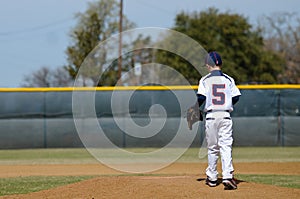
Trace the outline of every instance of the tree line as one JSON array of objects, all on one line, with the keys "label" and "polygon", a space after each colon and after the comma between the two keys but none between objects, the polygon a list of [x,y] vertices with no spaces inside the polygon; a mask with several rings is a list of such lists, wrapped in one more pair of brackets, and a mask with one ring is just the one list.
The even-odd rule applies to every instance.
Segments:
[{"label": "tree line", "polygon": [[[277,83],[300,84],[300,20],[295,13],[278,13],[271,16],[262,16],[256,26],[251,25],[246,17],[239,14],[228,12],[221,12],[214,7],[203,11],[190,13],[186,12],[180,12],[175,17],[175,23],[171,29],[187,35],[196,41],[208,51],[215,50],[221,54],[224,62],[223,71],[231,75],[240,84],[272,84]],[[29,75],[24,76],[22,86],[29,87],[57,87],[72,86],[82,63],[97,45],[118,32],[119,14],[119,4],[116,0],[110,1],[100,0],[89,4],[86,12],[76,14],[77,25],[70,32],[71,45],[66,48],[67,64],[57,69],[51,70],[45,66]],[[192,84],[198,84],[199,74],[191,64],[179,56],[162,50],[142,49],[137,47],[154,42],[150,37],[140,36],[131,45],[135,46],[137,50],[122,55],[122,63],[121,70],[125,73],[141,65],[154,62],[163,64],[172,67],[186,78]],[[108,62],[109,57],[106,52],[93,55],[98,56],[91,69],[82,74],[82,86],[114,86],[118,81],[118,60],[111,60],[110,70],[103,68],[104,63]],[[137,26],[124,15],[123,20],[123,30],[129,30]],[[104,70],[102,77],[93,76],[96,70]],[[138,84],[148,83],[139,81]],[[130,81],[136,81],[133,77]]]}]

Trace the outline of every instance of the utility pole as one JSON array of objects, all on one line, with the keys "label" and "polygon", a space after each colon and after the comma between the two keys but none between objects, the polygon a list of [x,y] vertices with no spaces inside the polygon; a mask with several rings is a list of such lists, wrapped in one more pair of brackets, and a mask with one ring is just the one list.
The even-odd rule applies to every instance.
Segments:
[{"label": "utility pole", "polygon": [[119,22],[119,41],[118,58],[118,81],[120,82],[120,86],[122,83],[121,77],[122,73],[122,32],[123,16],[123,0],[120,0],[120,5]]}]

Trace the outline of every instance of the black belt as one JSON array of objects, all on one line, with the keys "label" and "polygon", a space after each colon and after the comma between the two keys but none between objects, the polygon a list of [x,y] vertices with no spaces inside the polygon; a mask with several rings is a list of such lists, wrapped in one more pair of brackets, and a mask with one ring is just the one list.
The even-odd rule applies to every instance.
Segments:
[{"label": "black belt", "polygon": [[228,110],[207,110],[206,113],[213,112],[214,111],[219,112],[217,111],[224,112],[231,112]]},{"label": "black belt", "polygon": [[[206,120],[215,120],[215,118],[206,118]],[[231,120],[231,118],[229,117],[225,117],[222,119],[226,119]]]}]

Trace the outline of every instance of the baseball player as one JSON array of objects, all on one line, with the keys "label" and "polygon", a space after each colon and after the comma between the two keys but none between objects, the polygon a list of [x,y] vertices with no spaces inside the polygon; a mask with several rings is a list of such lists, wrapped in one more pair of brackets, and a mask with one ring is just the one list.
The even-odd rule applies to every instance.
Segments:
[{"label": "baseball player", "polygon": [[236,87],[234,79],[221,72],[222,62],[221,56],[216,52],[210,52],[206,58],[205,63],[210,73],[200,79],[197,94],[199,107],[205,101],[204,113],[206,114],[205,121],[206,138],[208,151],[208,166],[206,170],[207,179],[206,180],[206,184],[211,187],[217,186],[218,173],[217,170],[217,162],[220,154],[221,157],[222,169],[222,182],[226,190],[231,189],[237,189],[237,184],[234,179],[233,174],[234,170],[232,160],[232,146],[233,142],[232,131],[232,122],[230,114],[233,110],[233,105],[238,101],[241,94],[238,88]]}]

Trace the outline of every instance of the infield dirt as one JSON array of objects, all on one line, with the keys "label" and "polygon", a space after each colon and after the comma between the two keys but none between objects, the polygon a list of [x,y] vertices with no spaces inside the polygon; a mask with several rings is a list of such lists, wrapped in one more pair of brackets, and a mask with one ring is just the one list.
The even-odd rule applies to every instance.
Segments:
[{"label": "infield dirt", "polygon": [[[300,189],[287,188],[246,182],[242,179],[238,179],[238,189],[233,191],[224,190],[222,183],[216,187],[212,188],[205,185],[205,177],[204,172],[206,167],[206,163],[174,163],[168,167],[152,173],[154,175],[144,175],[132,176],[114,170],[100,164],[96,164],[42,165],[0,165],[0,177],[37,176],[48,176],[89,175],[100,175],[92,179],[72,184],[51,189],[27,194],[4,196],[0,198],[91,198],[181,198],[270,198],[300,198]],[[289,162],[277,163],[268,162],[264,163],[235,163],[236,174],[271,174],[294,175],[300,175],[300,162]]]}]

